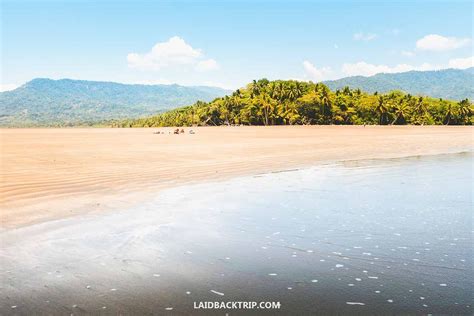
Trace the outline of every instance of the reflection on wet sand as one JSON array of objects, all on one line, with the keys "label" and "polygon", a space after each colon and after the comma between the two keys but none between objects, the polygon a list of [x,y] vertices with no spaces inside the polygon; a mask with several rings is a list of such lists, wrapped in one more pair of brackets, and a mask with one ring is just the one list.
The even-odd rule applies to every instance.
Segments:
[{"label": "reflection on wet sand", "polygon": [[[472,219],[471,172],[472,153],[419,158],[390,160],[350,165],[329,165],[309,169],[239,178],[224,182],[188,186],[163,191],[157,199],[138,208],[61,220],[2,232],[1,271],[2,283],[1,314],[62,313],[150,314],[157,313],[186,314],[200,312],[193,309],[195,301],[280,301],[282,314],[373,313],[427,313],[472,314]],[[220,315],[224,311],[210,311]]]}]

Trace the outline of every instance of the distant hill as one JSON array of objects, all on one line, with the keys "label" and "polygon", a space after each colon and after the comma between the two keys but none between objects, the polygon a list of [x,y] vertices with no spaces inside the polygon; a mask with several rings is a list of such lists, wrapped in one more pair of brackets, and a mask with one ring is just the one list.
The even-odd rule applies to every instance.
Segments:
[{"label": "distant hill", "polygon": [[337,80],[323,82],[332,90],[341,89],[347,86],[354,89],[358,88],[368,92],[386,92],[394,90],[400,90],[415,95],[422,95],[445,99],[460,100],[465,98],[474,99],[474,68],[469,68],[464,70],[454,69],[450,69],[435,71],[413,71],[401,73],[395,73],[391,74],[383,73],[368,77],[358,76],[344,78]]},{"label": "distant hill", "polygon": [[0,93],[0,126],[62,126],[88,124],[100,121],[113,119],[134,118],[153,114],[185,105],[191,104],[199,100],[210,101],[217,97],[221,97],[230,92],[217,87],[196,86],[192,87],[176,85],[143,85],[63,79],[59,80],[45,79],[40,78],[33,80],[14,90]]}]

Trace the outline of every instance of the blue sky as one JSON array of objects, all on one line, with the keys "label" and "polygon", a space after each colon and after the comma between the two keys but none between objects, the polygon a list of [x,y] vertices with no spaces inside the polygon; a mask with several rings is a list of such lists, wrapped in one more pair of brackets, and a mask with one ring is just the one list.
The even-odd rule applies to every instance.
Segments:
[{"label": "blue sky", "polygon": [[1,61],[2,89],[9,89],[37,77],[66,78],[134,83],[175,83],[187,85],[212,85],[233,88],[239,87],[254,79],[265,77],[271,79],[300,79],[317,81],[355,75],[371,75],[378,72],[397,72],[415,69],[467,68],[473,62],[473,46],[472,1],[466,1],[203,1],[16,1],[2,0]]}]

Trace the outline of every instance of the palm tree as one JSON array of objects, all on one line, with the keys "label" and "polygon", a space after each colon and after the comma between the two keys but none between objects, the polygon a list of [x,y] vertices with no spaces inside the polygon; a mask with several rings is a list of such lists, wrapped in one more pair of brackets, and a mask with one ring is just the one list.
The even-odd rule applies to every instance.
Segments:
[{"label": "palm tree", "polygon": [[455,123],[454,121],[454,117],[452,109],[452,105],[449,103],[446,110],[443,122],[444,125],[450,125]]},{"label": "palm tree", "polygon": [[[270,101],[273,105],[272,112],[273,114],[271,116],[272,120],[271,124],[275,124],[275,116],[275,112],[278,111],[279,112],[286,96],[286,92],[282,82],[280,81],[276,81],[278,82],[271,82],[271,83],[267,85],[267,94],[270,98],[269,103]],[[278,112],[276,115],[279,116]]]},{"label": "palm tree", "polygon": [[251,97],[253,98],[259,95],[260,95],[261,90],[259,85],[257,81],[255,80],[254,79],[251,85]]},{"label": "palm tree", "polygon": [[304,92],[303,90],[303,86],[302,86],[301,82],[297,81],[295,83],[295,88],[294,86],[296,98],[298,98],[302,96]]},{"label": "palm tree", "polygon": [[321,85],[320,83],[316,83],[314,87],[314,91],[317,95],[318,94],[320,89]]},{"label": "palm tree", "polygon": [[[237,97],[242,98],[242,94],[240,90],[241,89],[237,89],[232,95],[235,97]],[[200,102],[199,100],[198,102]]]},{"label": "palm tree", "polygon": [[234,100],[233,97],[225,96],[224,99],[223,104],[223,108],[221,111],[221,112],[223,115],[224,121],[226,125],[230,125],[231,119],[231,115],[234,104]]},{"label": "palm tree", "polygon": [[[424,101],[423,97],[419,97],[419,98],[414,107],[414,113],[417,118],[415,119],[420,119],[420,122],[423,126],[427,112],[427,107]],[[409,100],[412,100],[410,95],[407,96],[408,97],[409,96]]]},{"label": "palm tree", "polygon": [[343,94],[347,96],[352,96],[352,93],[349,87],[347,86],[346,85],[343,89]]},{"label": "palm tree", "polygon": [[258,118],[259,120],[258,113],[259,107],[253,102],[248,102],[242,109],[240,113],[240,121],[249,124],[247,125],[252,125],[253,123],[258,124]]},{"label": "palm tree", "polygon": [[295,122],[297,117],[296,106],[294,103],[298,98],[300,98],[303,93],[303,89],[300,82],[290,82],[286,89],[281,86],[281,91],[285,92],[280,96],[279,100],[281,103],[279,110],[279,116],[283,117],[284,124],[291,124]]},{"label": "palm tree", "polygon": [[376,108],[376,110],[379,114],[379,124],[382,125],[387,125],[388,123],[388,109],[386,105],[385,106],[385,101],[383,97],[384,96],[379,96],[379,100],[378,105]]},{"label": "palm tree", "polygon": [[194,125],[196,121],[195,118],[195,108],[193,107],[191,107],[191,125]]},{"label": "palm tree", "polygon": [[328,89],[324,89],[322,90],[321,99],[321,113],[324,119],[324,123],[332,123],[332,106],[328,91]]},{"label": "palm tree", "polygon": [[297,106],[295,103],[296,102],[291,102],[291,104],[290,104],[287,112],[286,115],[288,119],[288,123],[291,125],[292,125],[298,122],[300,118],[300,117]]},{"label": "palm tree", "polygon": [[275,93],[276,95],[275,99],[281,102],[281,101],[285,99],[285,90],[282,82],[279,82],[277,86],[276,85],[276,89]]},{"label": "palm tree", "polygon": [[403,100],[400,100],[400,101],[397,107],[396,106],[395,115],[396,117],[392,123],[392,125],[404,125],[407,123],[406,120],[405,115],[406,117],[406,111],[407,107]]},{"label": "palm tree", "polygon": [[470,118],[472,115],[473,111],[470,106],[470,103],[468,99],[464,99],[458,103],[459,107],[458,114],[459,112],[459,117],[462,123],[466,125],[469,124],[470,124]]},{"label": "palm tree", "polygon": [[276,86],[275,82],[271,82],[267,87],[267,92],[270,97],[276,99]]},{"label": "palm tree", "polygon": [[335,113],[334,113],[339,121],[339,123],[348,124],[352,124],[352,117],[356,112],[354,109],[354,105],[352,101],[347,102],[347,97],[342,95],[340,95],[336,97],[335,104]]},{"label": "palm tree", "polygon": [[261,111],[262,119],[264,125],[269,125],[270,123],[270,119],[273,119],[273,113],[275,109],[275,105],[274,102],[269,96],[265,95],[260,95],[260,96],[257,101],[260,104],[258,104]]}]

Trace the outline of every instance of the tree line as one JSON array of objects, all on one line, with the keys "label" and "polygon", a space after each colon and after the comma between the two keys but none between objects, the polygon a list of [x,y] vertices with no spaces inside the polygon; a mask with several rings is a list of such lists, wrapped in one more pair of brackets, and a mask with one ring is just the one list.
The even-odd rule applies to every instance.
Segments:
[{"label": "tree line", "polygon": [[303,82],[292,80],[282,80],[270,81],[266,79],[262,79],[249,84],[244,88],[236,90],[233,94],[207,102],[198,101],[193,105],[179,108],[153,116],[136,119],[131,119],[113,123],[116,127],[155,127],[176,126],[261,125],[320,125],[324,124],[347,125],[391,125],[403,125],[407,124],[420,125],[473,125],[473,106],[469,100],[453,101],[420,96],[415,96],[398,91],[392,91],[388,93],[367,93],[360,90],[347,87],[340,90],[332,91],[322,83]]}]

